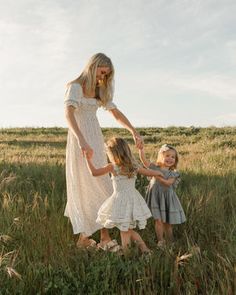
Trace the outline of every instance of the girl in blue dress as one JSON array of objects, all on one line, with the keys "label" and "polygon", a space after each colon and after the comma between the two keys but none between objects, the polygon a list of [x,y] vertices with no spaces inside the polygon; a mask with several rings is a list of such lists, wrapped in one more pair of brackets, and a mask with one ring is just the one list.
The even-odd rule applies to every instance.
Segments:
[{"label": "girl in blue dress", "polygon": [[157,160],[155,164],[146,159],[144,149],[140,149],[139,152],[140,158],[144,166],[151,169],[162,172],[165,178],[159,177],[153,177],[151,180],[147,190],[146,199],[149,209],[150,209],[155,220],[155,230],[158,241],[158,246],[163,246],[167,240],[172,241],[173,235],[172,224],[180,224],[186,221],[186,218],[182,207],[178,197],[175,191],[175,189],[180,180],[180,173],[176,170],[178,162],[178,154],[175,148],[169,145],[165,144],[159,149]]}]

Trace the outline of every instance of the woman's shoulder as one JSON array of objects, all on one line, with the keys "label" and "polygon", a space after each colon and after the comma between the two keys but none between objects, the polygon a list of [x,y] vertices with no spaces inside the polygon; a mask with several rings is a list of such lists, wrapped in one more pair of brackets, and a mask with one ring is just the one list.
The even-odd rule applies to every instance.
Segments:
[{"label": "woman's shoulder", "polygon": [[78,107],[83,97],[83,92],[82,88],[80,84],[76,82],[71,82],[67,84],[67,86],[64,101],[67,106],[71,105],[75,107],[75,108]]},{"label": "woman's shoulder", "polygon": [[67,85],[66,89],[70,91],[71,90],[75,90],[79,91],[83,93],[83,90],[81,84],[78,82],[76,82],[72,81],[74,82],[69,82]]}]

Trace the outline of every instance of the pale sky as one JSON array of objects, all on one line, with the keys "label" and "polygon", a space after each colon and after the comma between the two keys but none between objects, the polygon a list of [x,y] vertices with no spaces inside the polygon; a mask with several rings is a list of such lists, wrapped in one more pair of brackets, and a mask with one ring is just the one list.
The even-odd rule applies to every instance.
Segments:
[{"label": "pale sky", "polygon": [[[0,98],[1,102],[0,113],[0,127],[35,127],[66,126],[63,101],[66,83],[78,77],[92,54],[102,51],[112,59],[115,69],[115,92],[114,101],[122,112],[126,115],[133,125],[138,127],[193,126],[236,126],[236,0],[101,0],[0,0]],[[98,110],[98,116],[102,126],[119,126],[109,112]]]}]

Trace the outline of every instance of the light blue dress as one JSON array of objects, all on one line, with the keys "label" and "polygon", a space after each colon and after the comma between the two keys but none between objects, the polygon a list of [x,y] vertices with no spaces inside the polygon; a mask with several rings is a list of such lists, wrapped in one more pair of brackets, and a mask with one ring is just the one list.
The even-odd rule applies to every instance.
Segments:
[{"label": "light blue dress", "polygon": [[162,169],[158,166],[152,163],[148,168],[159,171],[163,173],[166,180],[167,179],[172,177],[176,178],[176,182],[168,187],[161,184],[156,178],[152,178],[148,187],[146,195],[146,201],[153,215],[154,219],[159,219],[165,223],[172,224],[180,224],[185,222],[186,220],[185,214],[178,197],[175,191],[175,189],[180,180],[180,175],[177,171]]}]

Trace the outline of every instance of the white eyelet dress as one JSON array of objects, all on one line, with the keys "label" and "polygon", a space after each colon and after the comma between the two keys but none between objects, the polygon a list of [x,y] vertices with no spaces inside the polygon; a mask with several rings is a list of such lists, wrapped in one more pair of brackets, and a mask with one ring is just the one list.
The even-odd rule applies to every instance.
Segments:
[{"label": "white eyelet dress", "polygon": [[145,228],[148,218],[152,216],[152,215],[144,199],[138,191],[136,190],[135,185],[136,176],[129,178],[124,175],[120,175],[120,170],[118,166],[114,166],[115,171],[118,172],[116,176],[112,175],[113,189],[114,189],[113,193],[102,205],[98,212],[97,222],[101,224],[104,228],[111,228],[116,227],[122,231],[127,231],[136,227],[137,226],[141,229]]},{"label": "white eyelet dress", "polygon": [[[103,227],[97,223],[96,224],[97,213],[101,205],[111,194],[113,190],[111,180],[108,175],[96,177],[92,176],[89,171],[85,159],[82,154],[77,138],[74,135],[70,129],[68,132],[66,154],[66,171],[67,193],[67,202],[65,210],[65,216],[69,217],[72,224],[74,234],[82,233],[86,236],[90,236],[99,229]],[[79,128],[88,144],[90,145],[94,152],[93,157],[93,162],[96,167],[100,167],[107,164],[107,159],[104,146],[104,140],[101,129],[96,114],[99,104],[96,98],[86,98],[84,97],[81,85],[77,83],[72,83],[67,89],[65,97],[65,105],[68,106],[72,105],[75,109],[74,115]],[[116,108],[116,104],[109,102],[106,107],[106,109],[111,109]]]}]

